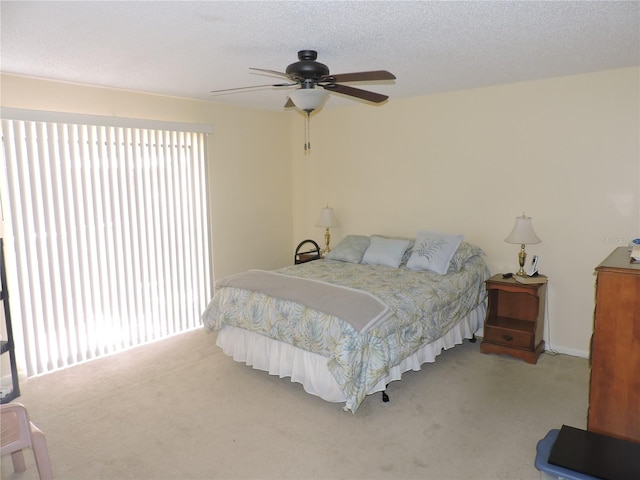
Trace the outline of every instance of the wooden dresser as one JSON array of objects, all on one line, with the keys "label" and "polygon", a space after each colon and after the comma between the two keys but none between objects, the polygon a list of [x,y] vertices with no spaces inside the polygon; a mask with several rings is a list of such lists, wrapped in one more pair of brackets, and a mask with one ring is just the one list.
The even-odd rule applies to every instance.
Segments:
[{"label": "wooden dresser", "polygon": [[596,269],[596,304],[594,316],[594,331],[591,341],[591,376],[587,430],[640,443],[640,264],[631,264],[629,248],[621,247],[614,250]]}]

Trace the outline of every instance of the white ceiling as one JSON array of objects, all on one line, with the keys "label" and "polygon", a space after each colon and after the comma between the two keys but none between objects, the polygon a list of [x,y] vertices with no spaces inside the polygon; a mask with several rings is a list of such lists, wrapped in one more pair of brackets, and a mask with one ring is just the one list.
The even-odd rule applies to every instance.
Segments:
[{"label": "white ceiling", "polygon": [[[397,98],[640,65],[640,2],[636,1],[274,1],[80,1],[1,1],[1,67],[3,72],[170,95],[281,111],[288,92],[271,88],[212,97],[211,90],[281,82],[280,78],[250,73],[249,66],[281,71],[297,60],[298,49],[317,49],[318,59],[336,73],[384,69],[396,74],[397,81],[353,85]],[[324,108],[354,102],[333,93]]]}]

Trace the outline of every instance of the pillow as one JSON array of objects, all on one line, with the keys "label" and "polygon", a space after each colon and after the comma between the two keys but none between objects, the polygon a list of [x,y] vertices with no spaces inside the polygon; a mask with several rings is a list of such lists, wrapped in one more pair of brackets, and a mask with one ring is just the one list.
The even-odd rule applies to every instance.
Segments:
[{"label": "pillow", "polygon": [[358,235],[349,235],[342,239],[324,258],[351,263],[360,263],[365,252],[370,244],[370,240],[368,236]]},{"label": "pillow", "polygon": [[370,244],[365,252],[361,263],[366,264],[372,264],[383,265],[396,268],[400,265],[403,256],[409,244],[409,240],[385,238],[373,235],[370,239]]},{"label": "pillow", "polygon": [[406,265],[412,253],[412,250],[414,246],[415,239],[411,238],[401,237],[392,237],[380,234],[375,236],[383,238],[406,240],[410,242],[409,243],[405,252],[403,255],[400,265]]},{"label": "pillow", "polygon": [[447,273],[451,260],[463,239],[463,235],[451,235],[428,231],[420,231],[417,236],[412,254],[407,264],[407,268],[415,270],[429,270],[442,275]]},{"label": "pillow", "polygon": [[467,261],[471,258],[477,256],[482,256],[486,253],[480,248],[464,241],[462,241],[460,245],[454,254],[451,260],[448,272],[458,272]]}]

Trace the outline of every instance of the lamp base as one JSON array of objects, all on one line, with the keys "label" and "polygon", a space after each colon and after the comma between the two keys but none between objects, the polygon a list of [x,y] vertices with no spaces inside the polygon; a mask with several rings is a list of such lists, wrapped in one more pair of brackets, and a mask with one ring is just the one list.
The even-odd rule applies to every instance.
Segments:
[{"label": "lamp base", "polygon": [[330,231],[328,227],[327,226],[325,233],[325,248],[322,254],[323,257],[327,255],[330,251],[330,246],[329,248],[330,240]]},{"label": "lamp base", "polygon": [[518,255],[519,265],[519,269],[516,273],[517,276],[526,276],[526,272],[524,270],[524,266],[526,261],[526,257],[527,255],[525,249],[525,244],[521,244],[521,248]]}]

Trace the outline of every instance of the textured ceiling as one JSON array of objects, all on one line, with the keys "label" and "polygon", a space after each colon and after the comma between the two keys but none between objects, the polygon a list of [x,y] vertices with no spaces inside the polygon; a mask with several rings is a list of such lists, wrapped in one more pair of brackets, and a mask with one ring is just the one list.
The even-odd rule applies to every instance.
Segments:
[{"label": "textured ceiling", "polygon": [[[640,2],[636,1],[446,1],[250,1],[119,1],[101,2],[1,1],[1,68],[3,72],[156,93],[281,111],[288,92],[271,88],[212,97],[211,90],[280,82],[280,78],[250,73],[249,67],[284,71],[287,65],[296,61],[298,49],[317,49],[319,61],[329,66],[332,73],[385,69],[397,75],[397,81],[354,85],[396,98],[640,65]],[[334,93],[324,108],[354,102]]]}]

